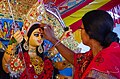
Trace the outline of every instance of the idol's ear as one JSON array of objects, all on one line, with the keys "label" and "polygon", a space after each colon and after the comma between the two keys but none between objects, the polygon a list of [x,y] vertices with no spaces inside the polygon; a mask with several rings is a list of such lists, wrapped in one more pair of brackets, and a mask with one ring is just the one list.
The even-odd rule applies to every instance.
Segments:
[{"label": "idol's ear", "polygon": [[28,46],[29,41],[28,43],[28,36],[26,35],[24,35],[23,47],[24,51],[28,51],[29,47]]}]

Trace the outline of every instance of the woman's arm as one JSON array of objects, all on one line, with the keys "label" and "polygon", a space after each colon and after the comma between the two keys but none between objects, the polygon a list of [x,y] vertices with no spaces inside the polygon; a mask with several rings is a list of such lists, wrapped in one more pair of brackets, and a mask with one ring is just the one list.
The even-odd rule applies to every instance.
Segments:
[{"label": "woman's arm", "polygon": [[[72,64],[74,64],[74,52],[64,45],[65,44],[60,43],[60,41],[55,37],[53,28],[49,26],[46,26],[44,29],[44,33],[43,34],[44,38],[45,38],[53,43],[57,49],[66,60]],[[56,45],[56,43],[57,43],[57,44]]]}]

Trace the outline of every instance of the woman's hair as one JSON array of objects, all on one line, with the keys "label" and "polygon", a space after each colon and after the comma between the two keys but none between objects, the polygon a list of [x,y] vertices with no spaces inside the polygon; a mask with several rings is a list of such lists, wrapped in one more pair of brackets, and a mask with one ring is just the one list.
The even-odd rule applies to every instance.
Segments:
[{"label": "woman's hair", "polygon": [[116,33],[113,32],[114,24],[114,22],[111,16],[110,17],[110,13],[109,15],[106,11],[100,10],[94,10],[92,11],[91,11],[87,13],[82,17],[82,21],[84,26],[84,28],[86,32],[90,37],[91,38],[97,40],[99,43],[100,41],[100,43],[103,47],[107,47],[113,42],[119,42],[119,39]]}]

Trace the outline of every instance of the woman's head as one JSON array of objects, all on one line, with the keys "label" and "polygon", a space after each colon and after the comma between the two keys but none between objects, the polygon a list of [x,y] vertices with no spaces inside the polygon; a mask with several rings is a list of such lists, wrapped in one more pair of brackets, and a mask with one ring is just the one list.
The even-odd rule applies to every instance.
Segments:
[{"label": "woman's head", "polygon": [[36,47],[40,45],[40,43],[41,45],[43,41],[41,33],[42,33],[42,29],[40,28],[42,24],[36,23],[32,25],[29,29],[29,30],[27,34],[29,45]]},{"label": "woman's head", "polygon": [[119,40],[116,33],[113,32],[113,28],[114,24],[112,17],[105,11],[101,10],[95,10],[91,11],[85,14],[82,18],[83,25],[86,33],[89,35],[90,39],[94,39],[98,41],[99,43],[100,41],[100,44],[104,47],[106,47],[110,45],[112,41],[113,42],[116,41],[118,42]]}]

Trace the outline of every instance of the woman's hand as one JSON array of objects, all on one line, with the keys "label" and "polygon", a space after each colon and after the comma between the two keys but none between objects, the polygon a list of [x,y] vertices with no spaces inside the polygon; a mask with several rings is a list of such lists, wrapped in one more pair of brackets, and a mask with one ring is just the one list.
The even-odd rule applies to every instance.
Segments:
[{"label": "woman's hand", "polygon": [[43,34],[44,38],[45,38],[50,41],[52,42],[57,39],[55,36],[53,27],[52,27],[48,25],[47,24],[44,28],[44,30]]}]

